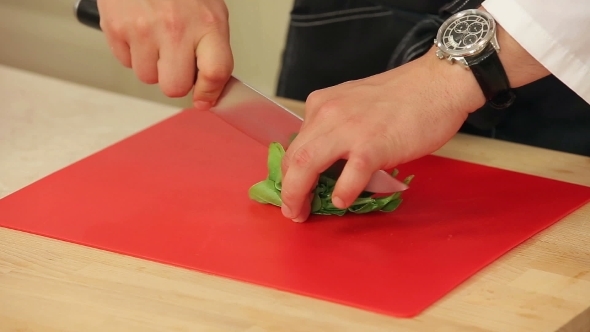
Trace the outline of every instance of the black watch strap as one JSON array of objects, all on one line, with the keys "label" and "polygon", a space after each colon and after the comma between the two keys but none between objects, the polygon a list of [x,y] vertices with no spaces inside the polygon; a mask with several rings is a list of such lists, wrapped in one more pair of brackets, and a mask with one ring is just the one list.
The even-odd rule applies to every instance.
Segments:
[{"label": "black watch strap", "polygon": [[492,44],[489,44],[484,50],[476,56],[465,59],[481,88],[486,99],[491,106],[497,109],[503,109],[512,105],[515,99],[515,95],[510,86],[509,81],[498,54]]}]

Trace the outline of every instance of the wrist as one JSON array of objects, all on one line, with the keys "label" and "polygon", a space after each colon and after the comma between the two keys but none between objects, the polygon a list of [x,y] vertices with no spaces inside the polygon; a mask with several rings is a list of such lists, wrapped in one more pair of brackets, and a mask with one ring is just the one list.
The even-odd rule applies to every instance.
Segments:
[{"label": "wrist", "polygon": [[[470,112],[480,108],[487,102],[495,109],[504,109],[508,107],[514,102],[515,96],[513,89],[534,81],[548,74],[504,29],[496,23],[492,15],[481,8],[460,11],[448,18],[441,26],[434,41],[435,45],[424,57],[437,58],[443,62],[442,66],[433,65],[435,74],[441,70],[450,76],[458,80],[451,86],[456,88],[457,98],[460,102],[459,106]],[[474,80],[479,87],[481,94],[472,94],[472,104],[463,93],[463,89],[474,93]],[[461,75],[462,68],[471,75]],[[451,66],[455,70],[444,68],[454,64],[458,66]]]},{"label": "wrist", "polygon": [[[454,79],[452,87],[457,88],[456,92],[460,107],[464,107],[468,112],[472,112],[482,107],[487,102],[495,109],[505,109],[513,103],[515,97],[513,89],[527,84],[549,75],[548,71],[517,43],[515,39],[506,32],[484,8],[478,9],[464,10],[453,15],[442,24],[435,39],[435,45],[423,58],[427,64],[432,64],[433,73],[443,72],[447,76]],[[463,94],[464,90],[473,94],[471,101]],[[439,66],[434,59],[442,60]],[[480,94],[474,92],[478,85]]]},{"label": "wrist", "polygon": [[551,73],[535,59],[505,30],[498,23],[497,34],[497,38],[500,45],[501,49],[498,55],[503,66],[512,88],[517,88],[533,82],[549,75]]},{"label": "wrist", "polygon": [[472,72],[468,68],[450,63],[449,61],[439,59],[436,55],[436,47],[432,47],[426,54],[416,60],[416,65],[426,70],[428,77],[435,87],[439,92],[442,99],[448,102],[449,107],[461,113],[468,114],[473,112],[485,105],[486,99],[481,88]]}]

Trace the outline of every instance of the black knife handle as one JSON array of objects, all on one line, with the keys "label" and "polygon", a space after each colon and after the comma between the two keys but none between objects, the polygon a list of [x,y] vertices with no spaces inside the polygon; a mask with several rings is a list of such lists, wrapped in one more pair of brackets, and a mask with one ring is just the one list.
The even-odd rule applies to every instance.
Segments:
[{"label": "black knife handle", "polygon": [[[99,11],[97,5],[97,0],[78,0],[74,6],[74,11],[75,15],[79,22],[89,27],[99,30],[101,30],[100,23],[100,16]],[[126,1],[122,0],[120,1]]]}]

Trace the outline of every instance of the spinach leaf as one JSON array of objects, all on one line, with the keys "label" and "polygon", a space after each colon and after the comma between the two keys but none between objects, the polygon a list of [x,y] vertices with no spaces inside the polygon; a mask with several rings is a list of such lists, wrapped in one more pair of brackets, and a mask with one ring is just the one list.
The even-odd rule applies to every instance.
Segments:
[{"label": "spinach leaf", "polygon": [[265,204],[270,204],[281,207],[282,203],[279,191],[277,191],[273,182],[267,179],[256,184],[249,189],[249,194],[250,198],[260,203]]},{"label": "spinach leaf", "polygon": [[[357,214],[364,214],[377,211],[384,212],[391,212],[397,209],[401,204],[403,200],[401,198],[402,192],[397,192],[387,196],[379,197],[374,197],[374,193],[363,191],[351,205],[348,209],[341,209],[334,206],[331,200],[332,194],[336,184],[336,180],[325,174],[321,174],[313,191],[313,197],[311,201],[311,213],[319,215],[333,215],[342,216],[349,212]],[[268,175],[266,179],[250,187],[249,192],[249,198],[263,204],[270,204],[281,207],[282,203],[281,196],[282,181],[281,162],[286,151],[280,143],[272,142],[269,147],[267,164],[268,170]],[[415,176],[411,175],[405,178],[403,182],[409,185]],[[399,173],[396,168],[391,173],[392,177],[396,177]]]},{"label": "spinach leaf", "polygon": [[269,180],[276,183],[280,183],[282,179],[281,164],[282,159],[285,153],[285,151],[281,144],[275,142],[270,144],[269,150],[267,164],[269,172],[268,179]]}]

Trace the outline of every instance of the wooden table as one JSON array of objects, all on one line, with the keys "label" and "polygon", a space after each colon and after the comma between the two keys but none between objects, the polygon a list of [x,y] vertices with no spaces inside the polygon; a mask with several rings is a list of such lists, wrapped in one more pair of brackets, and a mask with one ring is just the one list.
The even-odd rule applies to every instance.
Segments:
[{"label": "wooden table", "polygon": [[[339,331],[590,331],[590,206],[586,206],[514,250],[479,273],[415,319],[396,319],[343,306],[103,251],[0,228],[0,331],[142,331]],[[0,66],[0,198],[40,178],[179,111],[173,108],[48,78]],[[583,157],[479,138],[459,135],[436,153],[439,155],[590,186],[590,159]],[[303,104],[294,101],[278,100],[288,107],[300,112]]]}]

